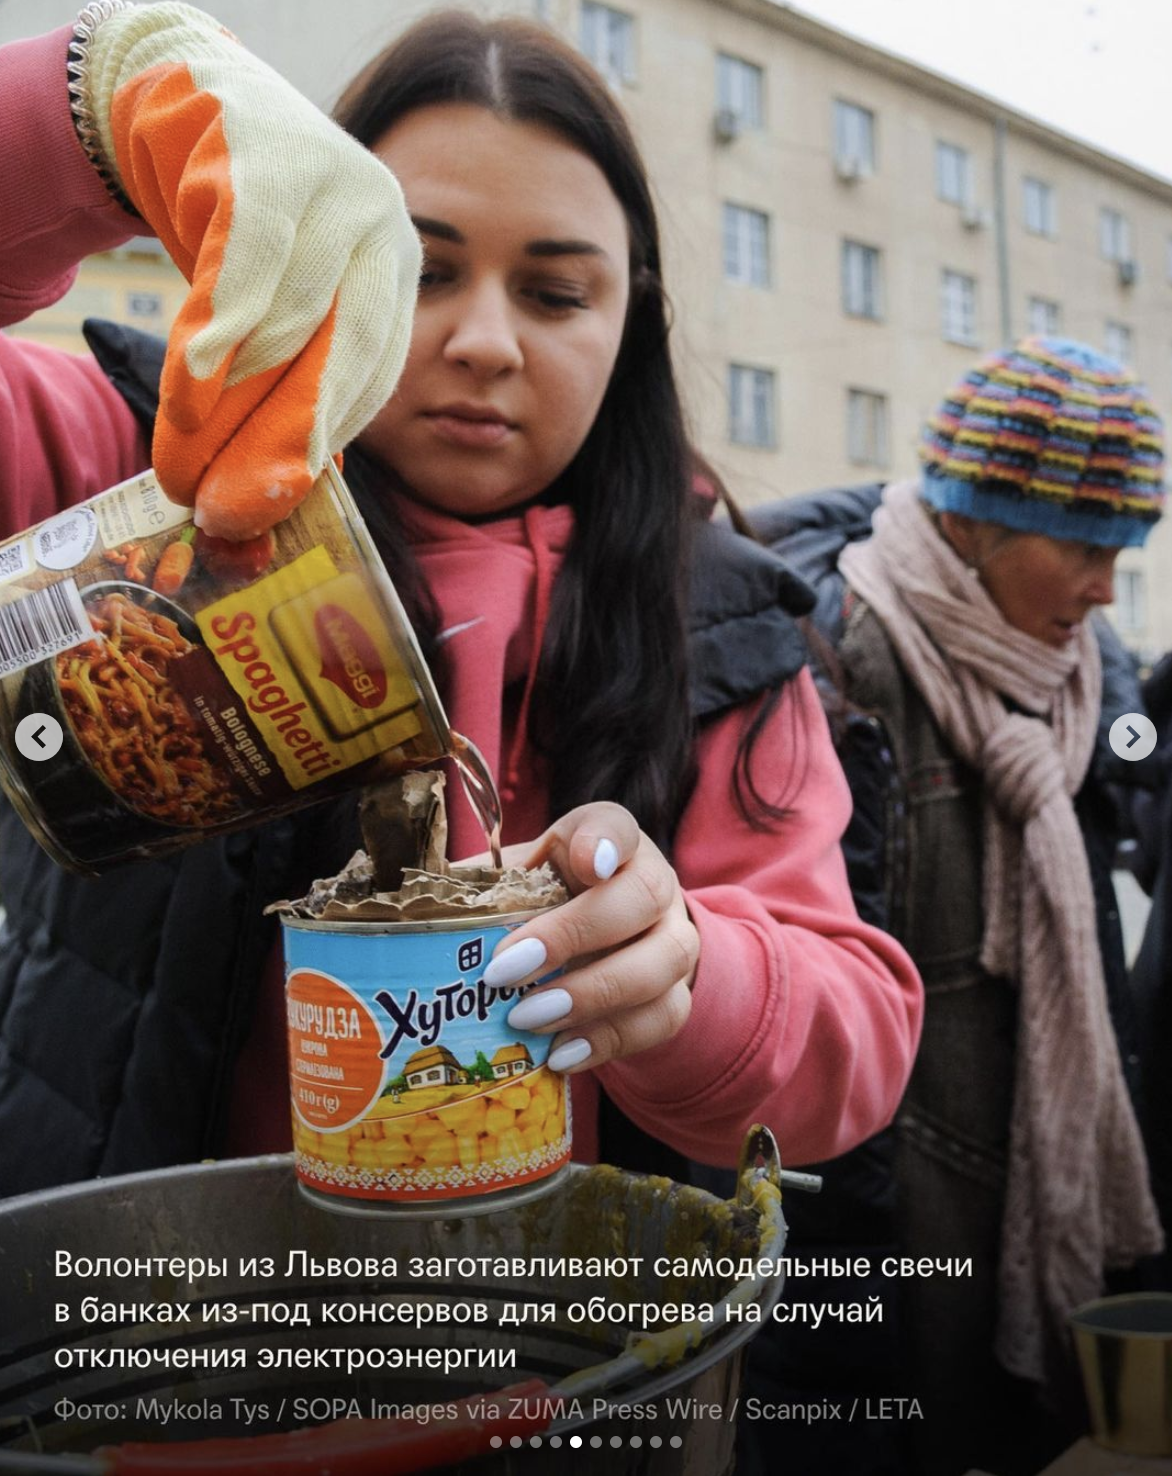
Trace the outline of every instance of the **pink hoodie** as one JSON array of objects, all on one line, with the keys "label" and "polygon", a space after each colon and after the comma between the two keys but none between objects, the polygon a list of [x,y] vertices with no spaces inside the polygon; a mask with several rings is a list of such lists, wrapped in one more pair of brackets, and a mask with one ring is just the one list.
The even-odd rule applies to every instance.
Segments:
[{"label": "pink hoodie", "polygon": [[[839,844],[851,804],[813,685],[805,671],[790,683],[758,743],[754,775],[759,792],[785,801],[786,818],[768,831],[755,830],[736,811],[730,787],[738,742],[754,711],[734,710],[709,723],[699,741],[699,779],[680,823],[673,859],[702,943],[690,1020],[670,1042],[572,1078],[576,1158],[595,1158],[598,1081],[632,1120],[689,1156],[721,1165],[734,1162],[744,1132],[756,1120],[773,1127],[786,1162],[812,1162],[844,1151],[891,1120],[909,1074],[921,1024],[922,992],[913,966],[894,940],[860,922],[853,909]],[[450,674],[445,703],[454,726],[476,742],[501,781],[507,842],[534,839],[551,819],[540,762],[526,744],[521,695],[529,688],[551,587],[574,527],[568,509],[536,507],[487,525],[469,525],[413,503],[404,509],[410,535],[440,610]],[[12,323],[63,295],[80,256],[112,246],[143,228],[112,204],[76,142],[66,102],[64,63],[67,30],[0,50],[0,197],[8,203],[0,228],[0,322]],[[150,452],[123,400],[92,362],[0,335],[0,533],[6,536],[143,468]],[[453,859],[484,849],[483,837],[466,805],[452,805]]]}]

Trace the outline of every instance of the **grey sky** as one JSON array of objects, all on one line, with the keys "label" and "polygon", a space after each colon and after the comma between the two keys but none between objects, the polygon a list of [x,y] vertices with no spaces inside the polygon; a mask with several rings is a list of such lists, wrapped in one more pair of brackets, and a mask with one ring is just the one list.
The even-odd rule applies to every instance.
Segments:
[{"label": "grey sky", "polygon": [[959,5],[956,0],[805,0],[792,7],[1007,102],[1015,108],[1172,180],[1172,5],[1166,0],[982,0]]}]

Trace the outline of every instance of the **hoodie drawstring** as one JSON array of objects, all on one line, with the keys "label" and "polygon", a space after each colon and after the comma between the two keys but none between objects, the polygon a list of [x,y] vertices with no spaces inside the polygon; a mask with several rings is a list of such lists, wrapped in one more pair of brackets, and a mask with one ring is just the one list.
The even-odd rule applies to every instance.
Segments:
[{"label": "hoodie drawstring", "polygon": [[534,561],[535,578],[533,635],[525,684],[505,768],[500,798],[507,804],[515,798],[520,776],[520,767],[527,740],[528,720],[532,696],[541,659],[553,585],[553,562],[544,527],[545,508],[533,505],[523,514],[523,529]]}]

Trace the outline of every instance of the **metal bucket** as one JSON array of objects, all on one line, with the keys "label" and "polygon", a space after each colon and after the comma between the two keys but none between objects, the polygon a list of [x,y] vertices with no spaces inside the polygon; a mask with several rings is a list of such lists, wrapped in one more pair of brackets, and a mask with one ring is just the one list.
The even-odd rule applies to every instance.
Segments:
[{"label": "metal bucket", "polygon": [[1070,1315],[1095,1442],[1113,1451],[1143,1457],[1172,1456],[1172,1294],[1146,1293],[1108,1297],[1085,1304]]},{"label": "metal bucket", "polygon": [[[730,1314],[755,1301],[766,1320],[782,1289],[778,1274],[736,1279],[734,1265],[779,1260],[785,1241],[776,1146],[769,1131],[755,1128],[745,1142],[736,1198],[726,1203],[700,1190],[607,1168],[573,1166],[566,1181],[543,1199],[494,1214],[435,1220],[368,1219],[324,1213],[300,1196],[289,1155],[164,1170],[32,1195],[0,1203],[0,1471],[94,1472],[123,1470],[114,1456],[104,1463],[67,1456],[129,1441],[194,1441],[211,1437],[261,1436],[254,1449],[297,1422],[275,1413],[301,1400],[354,1400],[356,1410],[434,1404],[540,1378],[563,1397],[556,1416],[538,1436],[455,1459],[379,1468],[505,1473],[546,1471],[575,1431],[587,1432],[573,1463],[580,1472],[715,1476],[732,1469],[735,1404],[744,1346],[759,1324]],[[336,1348],[467,1351],[474,1362],[486,1351],[515,1352],[515,1364],[447,1377],[420,1364],[394,1372],[263,1369],[259,1353]],[[59,1279],[57,1252],[93,1262],[198,1257],[227,1269],[186,1280],[169,1273]],[[83,1296],[110,1303],[188,1306],[190,1321],[86,1322],[79,1310]],[[622,1271],[537,1282],[510,1263],[530,1257],[623,1259]],[[487,1323],[376,1321],[382,1303],[456,1307],[471,1302],[488,1307]],[[300,1250],[320,1269],[353,1258],[398,1261],[393,1279],[299,1278],[288,1257]],[[469,1258],[482,1262],[474,1278],[456,1283],[407,1277],[411,1258]],[[220,1349],[244,1349],[247,1367],[177,1367],[117,1350],[147,1350],[150,1359],[182,1349],[181,1364]],[[608,1307],[647,1304],[653,1316],[583,1322],[570,1308],[596,1297]],[[324,1306],[341,1301],[376,1309],[369,1320],[342,1326],[322,1322]],[[553,1320],[500,1324],[504,1306],[553,1305]],[[194,1411],[160,1429],[134,1417],[152,1406]],[[265,1313],[277,1305],[306,1305],[309,1325],[293,1325]],[[155,1460],[134,1469],[164,1472],[173,1446],[159,1443]],[[655,1259],[690,1263],[688,1274],[656,1274]],[[670,1307],[707,1308],[690,1323],[674,1322]],[[100,1367],[78,1367],[73,1349],[98,1351]],[[244,1425],[244,1407],[264,1405],[268,1418]],[[103,1418],[103,1406],[125,1411],[125,1418]],[[297,1464],[304,1474],[329,1467]]]}]

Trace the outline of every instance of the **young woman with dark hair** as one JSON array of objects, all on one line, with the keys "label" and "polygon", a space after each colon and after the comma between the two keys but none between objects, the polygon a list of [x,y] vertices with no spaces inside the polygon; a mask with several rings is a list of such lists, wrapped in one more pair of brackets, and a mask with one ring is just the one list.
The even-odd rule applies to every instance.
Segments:
[{"label": "young woman with dark hair", "polygon": [[[668,307],[663,286],[657,225],[648,184],[625,119],[604,83],[577,53],[546,31],[512,19],[488,24],[465,13],[448,12],[427,18],[375,60],[344,93],[334,112],[342,126],[376,154],[396,124],[412,112],[445,106],[483,110],[496,119],[554,134],[598,166],[621,210],[627,229],[629,297],[617,357],[593,424],[571,460],[540,493],[543,503],[568,505],[574,512],[575,535],[558,578],[530,716],[531,732],[550,761],[550,800],[553,814],[598,797],[625,804],[659,845],[668,845],[690,784],[692,735],[689,711],[677,698],[687,682],[685,640],[692,509],[687,496],[689,455],[668,346]],[[420,310],[426,314],[429,295],[441,292],[461,252],[422,230],[426,252]],[[376,426],[361,441],[373,447]]]},{"label": "young woman with dark hair", "polygon": [[[240,538],[284,514],[324,456],[346,443],[346,473],[432,657],[452,724],[478,744],[501,782],[509,859],[553,858],[575,894],[565,906],[517,930],[489,965],[490,984],[525,983],[559,965],[565,973],[515,1006],[516,1023],[554,1036],[551,1065],[572,1074],[576,1156],[596,1156],[600,1087],[640,1127],[691,1158],[729,1164],[754,1120],[773,1126],[789,1162],[841,1152],[890,1119],[910,1069],[921,1014],[920,984],[902,949],[854,915],[839,847],[850,803],[793,627],[794,580],[770,554],[701,516],[671,363],[657,226],[645,175],[626,123],[603,83],[574,52],[537,25],[448,13],[417,24],[364,72],[338,106],[345,133],[301,116],[302,102],[196,10],[165,4],[100,14],[81,40],[82,152],[57,117],[64,32],[0,52],[0,119],[54,186],[52,201],[14,186],[0,244],[8,321],[59,296],[70,262],[144,229],[125,209],[133,203],[195,283],[168,345],[152,451],[164,487],[193,502],[206,529]],[[84,886],[60,874],[7,812],[0,816],[0,892],[10,913],[0,955],[0,1178],[7,1192],[71,1178],[287,1145],[280,953],[260,908],[346,859],[333,814],[312,811]],[[125,400],[95,365],[2,337],[0,368],[15,413],[0,421],[6,531],[15,531],[145,465],[149,449]],[[400,190],[425,252],[409,349],[386,324],[405,315],[397,272],[408,255]],[[472,814],[451,807],[452,859],[484,847]],[[353,179],[354,219],[328,199],[335,176]],[[120,384],[144,378],[132,351],[112,367]],[[248,480],[227,471],[248,446]]]}]

